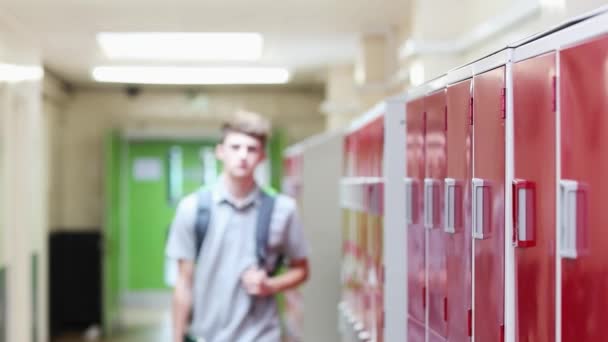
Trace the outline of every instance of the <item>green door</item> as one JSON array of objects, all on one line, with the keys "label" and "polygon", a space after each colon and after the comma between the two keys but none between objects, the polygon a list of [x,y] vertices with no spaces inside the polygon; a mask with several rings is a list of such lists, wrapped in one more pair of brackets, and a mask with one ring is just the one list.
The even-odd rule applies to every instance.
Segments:
[{"label": "green door", "polygon": [[[150,141],[134,141],[129,143],[127,164],[128,180],[127,261],[128,291],[162,290],[167,288],[165,281],[165,262],[164,251],[168,230],[175,211],[175,206],[181,197],[194,191],[203,184],[205,179],[213,179],[217,174],[217,166],[213,157],[213,142],[208,141],[190,142]],[[212,165],[208,165],[212,161]]]}]

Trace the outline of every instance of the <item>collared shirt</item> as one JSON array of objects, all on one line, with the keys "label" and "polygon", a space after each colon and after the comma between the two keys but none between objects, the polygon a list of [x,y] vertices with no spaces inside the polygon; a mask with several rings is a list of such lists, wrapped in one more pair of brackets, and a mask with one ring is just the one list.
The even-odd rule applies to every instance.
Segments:
[{"label": "collared shirt", "polygon": [[[193,316],[189,334],[212,342],[277,342],[281,340],[277,309],[274,297],[263,298],[250,296],[241,284],[241,276],[245,270],[257,264],[255,249],[255,234],[260,195],[258,186],[244,199],[237,200],[229,192],[225,185],[224,180],[220,180],[212,189],[212,207],[208,230],[196,262],[193,289]],[[268,265],[273,265],[280,254],[291,260],[299,260],[307,257],[307,249],[300,220],[297,213],[295,201],[287,196],[277,195],[270,225],[269,236]],[[172,225],[167,247],[167,256],[173,259],[195,261],[197,249],[195,245],[195,227],[197,208],[197,193],[184,197],[179,205]]]}]

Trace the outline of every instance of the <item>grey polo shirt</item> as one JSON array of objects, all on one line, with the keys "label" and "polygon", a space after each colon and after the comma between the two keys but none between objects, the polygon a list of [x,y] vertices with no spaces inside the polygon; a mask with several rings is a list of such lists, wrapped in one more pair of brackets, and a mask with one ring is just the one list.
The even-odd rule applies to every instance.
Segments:
[{"label": "grey polo shirt", "polygon": [[[259,187],[243,200],[238,201],[231,196],[221,179],[213,188],[211,215],[208,230],[199,254],[195,269],[193,289],[193,317],[189,332],[193,337],[204,338],[206,342],[277,342],[281,340],[277,306],[274,297],[263,298],[250,296],[241,284],[241,275],[247,269],[257,264],[255,249],[255,233],[259,203]],[[270,224],[268,260],[269,267],[275,263],[279,254],[283,254],[288,260],[299,260],[307,257],[307,249],[300,220],[297,213],[295,200],[283,195],[278,195],[275,201],[275,205]],[[184,198],[179,204],[172,225],[167,247],[167,256],[175,260],[192,260],[196,259],[195,226],[197,207],[197,193]]]}]

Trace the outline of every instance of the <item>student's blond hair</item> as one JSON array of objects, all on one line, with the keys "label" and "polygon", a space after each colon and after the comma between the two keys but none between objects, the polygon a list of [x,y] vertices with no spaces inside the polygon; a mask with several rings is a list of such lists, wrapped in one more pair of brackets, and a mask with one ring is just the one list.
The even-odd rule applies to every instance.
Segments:
[{"label": "student's blond hair", "polygon": [[229,132],[238,132],[257,138],[264,146],[270,135],[271,129],[271,124],[267,119],[256,113],[240,110],[234,113],[230,118],[223,122],[222,127],[222,143]]}]

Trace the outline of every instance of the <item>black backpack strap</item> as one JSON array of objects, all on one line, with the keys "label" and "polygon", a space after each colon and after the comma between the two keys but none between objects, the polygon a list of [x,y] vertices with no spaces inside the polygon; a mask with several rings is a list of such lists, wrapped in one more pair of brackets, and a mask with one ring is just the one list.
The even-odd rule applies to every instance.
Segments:
[{"label": "black backpack strap", "polygon": [[[275,196],[271,195],[264,191],[260,191],[260,205],[258,212],[256,230],[256,254],[259,268],[266,268],[267,254],[269,239],[270,226],[275,203]],[[270,270],[269,274],[274,275],[283,262],[283,256],[279,255],[274,269]]]},{"label": "black backpack strap", "polygon": [[197,261],[208,229],[210,220],[212,203],[212,191],[208,188],[200,188],[197,193],[197,211],[195,225],[195,235],[196,261]]}]

